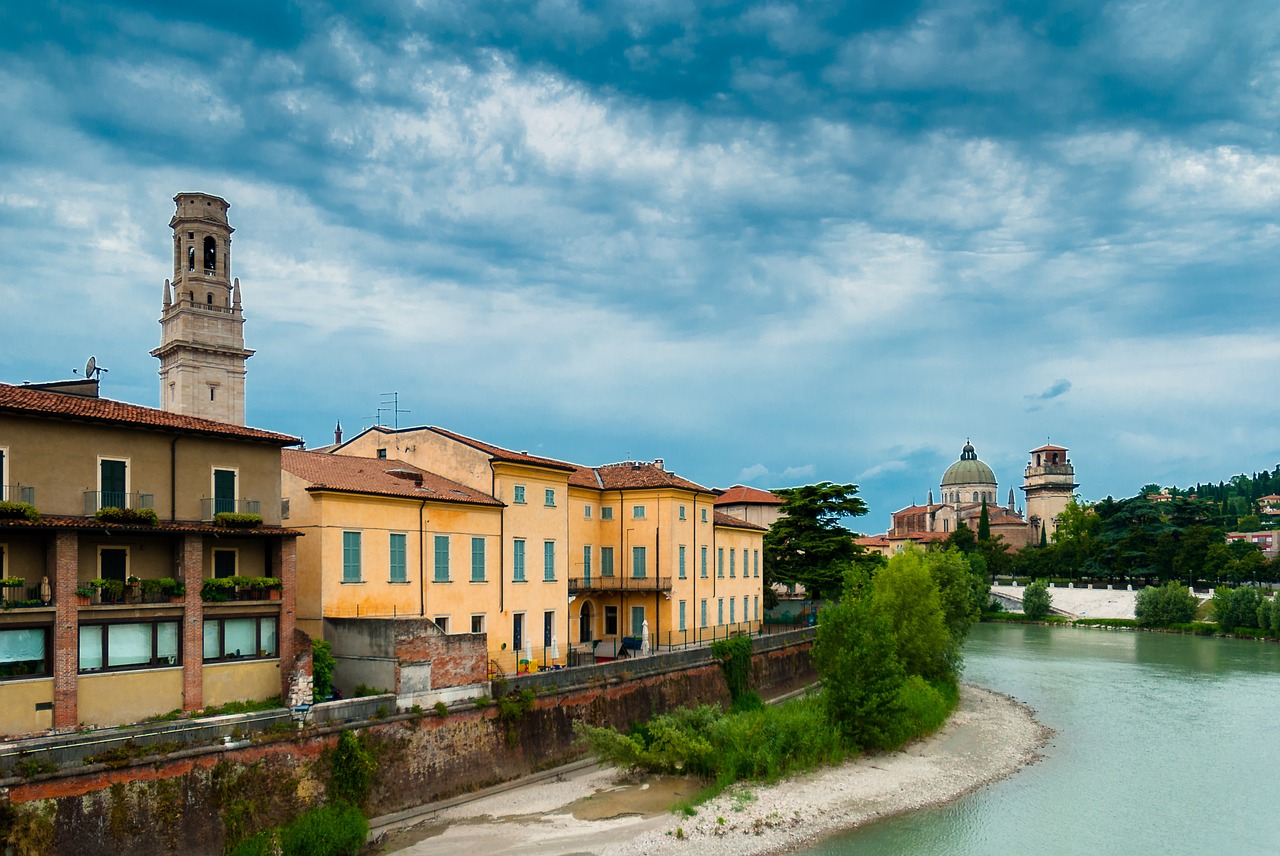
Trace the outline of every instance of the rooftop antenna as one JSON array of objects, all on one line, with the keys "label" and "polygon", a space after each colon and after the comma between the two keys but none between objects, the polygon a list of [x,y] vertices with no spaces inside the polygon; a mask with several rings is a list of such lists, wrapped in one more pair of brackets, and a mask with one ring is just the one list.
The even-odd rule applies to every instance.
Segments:
[{"label": "rooftop antenna", "polygon": [[392,416],[395,441],[397,456],[400,450],[399,425],[399,414],[408,413],[412,411],[400,409],[398,405],[398,390],[381,394],[381,401],[377,409],[379,425],[381,422],[382,412],[389,412]]},{"label": "rooftop antenna", "polygon": [[105,367],[97,366],[96,357],[91,355],[88,359],[85,366],[84,372],[86,379],[100,379],[100,376],[108,371]]}]

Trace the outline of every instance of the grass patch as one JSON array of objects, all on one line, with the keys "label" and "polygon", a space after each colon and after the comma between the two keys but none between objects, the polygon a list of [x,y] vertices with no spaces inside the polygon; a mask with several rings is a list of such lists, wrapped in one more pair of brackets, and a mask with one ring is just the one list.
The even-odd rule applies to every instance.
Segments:
[{"label": "grass patch", "polygon": [[368,822],[358,808],[345,803],[311,809],[280,829],[263,832],[241,842],[229,851],[229,856],[271,856],[277,852],[286,856],[355,856],[363,847],[368,834]]}]

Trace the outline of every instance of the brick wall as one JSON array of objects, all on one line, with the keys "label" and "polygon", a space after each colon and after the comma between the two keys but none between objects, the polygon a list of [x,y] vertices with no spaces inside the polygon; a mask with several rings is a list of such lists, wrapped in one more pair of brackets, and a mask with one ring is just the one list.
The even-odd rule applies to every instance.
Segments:
[{"label": "brick wall", "polygon": [[79,649],[77,584],[78,576],[78,533],[72,532],[56,532],[51,538],[47,553],[47,575],[53,585],[56,610],[52,637],[54,692],[53,726],[56,731],[75,729],[78,724],[78,653]]},{"label": "brick wall", "polygon": [[204,576],[203,557],[203,535],[187,534],[176,547],[178,575],[186,589],[187,595],[184,601],[183,632],[183,709],[188,711],[203,708],[203,602],[200,594]]},{"label": "brick wall", "polygon": [[[434,623],[426,619],[412,619],[407,621],[397,621],[395,628],[395,654],[397,658],[397,673],[403,665],[429,662],[431,666],[431,688],[436,689],[474,684],[487,680],[488,672],[487,642],[485,636],[469,634],[448,635],[440,631]],[[401,691],[399,680],[396,690]]]},{"label": "brick wall", "polygon": [[[278,632],[281,666],[281,698],[289,698],[294,689],[295,667],[295,646],[301,643],[296,636],[296,589],[297,579],[296,536],[274,538],[272,561],[273,572],[282,580],[281,607]],[[306,675],[310,677],[310,638],[304,635],[306,650]],[[285,664],[290,664],[290,668],[285,668]]]}]

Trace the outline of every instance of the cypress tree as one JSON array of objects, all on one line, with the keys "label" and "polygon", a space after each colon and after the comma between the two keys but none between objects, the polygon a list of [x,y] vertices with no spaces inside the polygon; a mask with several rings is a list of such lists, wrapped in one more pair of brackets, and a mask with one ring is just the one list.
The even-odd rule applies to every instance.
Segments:
[{"label": "cypress tree", "polygon": [[990,540],[989,514],[986,499],[984,498],[982,503],[978,527],[978,538],[979,542],[984,542]]}]

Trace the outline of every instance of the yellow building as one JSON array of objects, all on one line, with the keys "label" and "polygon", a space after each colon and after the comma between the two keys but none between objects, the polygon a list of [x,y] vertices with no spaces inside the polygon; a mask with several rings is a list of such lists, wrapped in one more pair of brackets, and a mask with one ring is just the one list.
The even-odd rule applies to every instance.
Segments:
[{"label": "yellow building", "polygon": [[[459,524],[459,538],[483,535],[496,545],[495,572],[484,586],[468,586],[455,597],[436,593],[434,584],[425,584],[425,605],[408,604],[453,633],[485,630],[494,666],[504,672],[567,663],[589,653],[603,659],[696,642],[759,628],[762,584],[760,557],[764,528],[715,512],[716,493],[666,470],[662,462],[629,462],[593,468],[509,450],[433,426],[394,430],[376,426],[326,451],[334,458],[355,457],[376,468],[410,470],[424,477],[456,482],[462,490],[484,495],[499,510],[492,523],[478,511]],[[363,507],[342,507],[347,523],[325,522],[324,526],[366,525],[384,532],[401,525],[386,498],[349,492],[348,501]],[[385,613],[387,604],[377,586],[341,594],[348,617],[358,608]],[[324,591],[340,586],[341,552],[334,542],[318,551]],[[319,493],[286,477],[285,493],[291,500],[301,492]],[[291,513],[290,522],[306,532],[311,522]],[[419,580],[409,563],[410,587]]]},{"label": "yellow building", "polygon": [[[280,448],[300,441],[283,435],[99,398],[96,381],[30,386],[0,385],[0,483],[6,504],[0,507],[0,573],[9,602],[0,614],[0,732],[8,735],[130,722],[177,709],[192,710],[236,700],[288,695],[293,688],[295,531],[280,528]],[[213,586],[211,579],[227,577],[249,578],[241,588]],[[240,513],[240,519],[216,518],[223,511]]]}]

